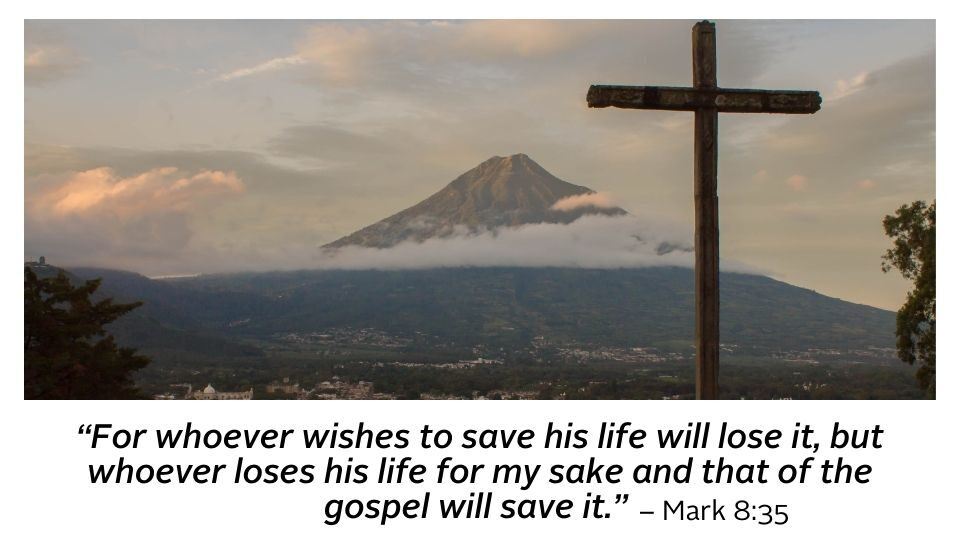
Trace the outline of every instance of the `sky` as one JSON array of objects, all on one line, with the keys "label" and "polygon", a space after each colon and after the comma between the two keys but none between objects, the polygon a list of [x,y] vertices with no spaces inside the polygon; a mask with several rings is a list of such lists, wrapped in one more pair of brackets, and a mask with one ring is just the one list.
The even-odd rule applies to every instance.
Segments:
[{"label": "sky", "polygon": [[[557,177],[601,192],[632,214],[632,225],[693,242],[692,113],[586,108],[586,89],[593,83],[689,86],[691,21],[481,21],[28,21],[25,26],[25,260],[45,255],[52,264],[123,268],[151,276],[318,267],[318,247],[420,201],[489,157],[525,153]],[[880,220],[904,203],[935,198],[935,27],[932,21],[722,21],[718,21],[718,84],[725,87],[819,90],[825,101],[817,115],[721,115],[719,178],[721,255],[727,268],[758,272],[835,297],[891,309],[901,304],[910,285],[899,276],[881,273],[880,258],[889,245]],[[542,228],[509,235],[514,245],[481,238],[488,261],[516,264],[537,245],[560,253],[563,239],[583,236],[568,229],[544,243]],[[602,267],[619,264],[612,251],[567,250],[567,264]],[[606,238],[611,225],[589,221],[576,226]],[[443,264],[457,264],[450,245],[438,244]],[[595,242],[601,249],[622,250],[621,242]],[[647,265],[645,256],[624,264]]]}]

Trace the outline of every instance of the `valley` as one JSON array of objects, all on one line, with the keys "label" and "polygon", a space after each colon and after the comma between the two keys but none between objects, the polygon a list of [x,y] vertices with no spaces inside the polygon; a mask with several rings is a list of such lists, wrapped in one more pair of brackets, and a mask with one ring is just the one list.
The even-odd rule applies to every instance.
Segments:
[{"label": "valley", "polygon": [[[523,153],[487,159],[420,203],[318,248],[318,268],[290,271],[216,273],[152,279],[137,273],[103,268],[75,267],[65,269],[74,282],[103,279],[97,297],[144,304],[108,327],[119,344],[135,348],[153,360],[136,378],[147,395],[160,399],[247,397],[251,390],[255,399],[686,399],[694,396],[694,277],[687,244],[637,230],[628,213],[591,189],[556,178]],[[895,313],[841,300],[757,274],[729,271],[720,272],[722,397],[754,399],[918,398],[910,367],[897,360],[894,350]],[[529,263],[501,253],[585,250],[576,264],[551,264],[548,258]],[[428,258],[452,251],[463,254],[482,248],[478,263],[433,264]],[[51,277],[61,269],[50,264],[27,262],[42,277]],[[609,236],[619,239],[605,251],[590,250]],[[552,250],[541,244],[554,236],[561,239]]]}]

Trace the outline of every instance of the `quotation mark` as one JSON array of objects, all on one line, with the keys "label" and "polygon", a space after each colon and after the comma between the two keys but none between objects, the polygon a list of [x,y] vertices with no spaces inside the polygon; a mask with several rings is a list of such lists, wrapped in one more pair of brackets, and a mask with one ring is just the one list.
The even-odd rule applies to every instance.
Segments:
[{"label": "quotation mark", "polygon": [[83,425],[81,424],[78,431],[78,434],[82,435],[86,434],[87,435],[91,434],[92,430],[92,424]]},{"label": "quotation mark", "polygon": [[616,494],[614,504],[626,504],[628,500],[629,494]]}]

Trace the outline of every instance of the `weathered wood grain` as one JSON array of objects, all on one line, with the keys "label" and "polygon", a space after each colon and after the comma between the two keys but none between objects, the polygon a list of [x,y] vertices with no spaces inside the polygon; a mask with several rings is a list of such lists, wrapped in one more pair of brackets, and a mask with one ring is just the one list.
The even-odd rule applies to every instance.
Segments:
[{"label": "weathered wood grain", "polygon": [[715,88],[605,85],[594,85],[589,88],[587,99],[588,106],[592,108],[613,107],[631,109],[694,111],[705,108],[715,108],[718,112],[731,113],[813,114],[819,110],[822,102],[818,91],[781,90],[762,90]]},{"label": "weathered wood grain", "polygon": [[588,106],[594,108],[613,107],[633,109],[695,111],[694,150],[695,249],[696,369],[696,398],[701,399],[717,399],[719,395],[719,226],[717,187],[718,141],[718,113],[756,113],[811,114],[819,111],[822,100],[817,91],[732,89],[718,88],[717,75],[715,25],[704,20],[694,25],[692,33],[693,87],[590,85],[587,96]]},{"label": "weathered wood grain", "polygon": [[[696,364],[695,388],[697,399],[717,399],[719,395],[719,235],[717,181],[718,147],[718,106],[712,101],[695,109],[694,150],[695,246],[695,315]],[[713,23],[704,21],[696,24],[692,31],[693,71],[693,81],[695,89],[700,92],[709,92],[717,87],[715,30]],[[695,92],[693,96],[704,96]]]}]

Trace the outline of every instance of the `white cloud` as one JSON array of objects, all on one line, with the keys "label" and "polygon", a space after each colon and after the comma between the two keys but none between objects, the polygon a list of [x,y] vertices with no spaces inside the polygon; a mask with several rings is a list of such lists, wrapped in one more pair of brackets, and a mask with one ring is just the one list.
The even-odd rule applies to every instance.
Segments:
[{"label": "white cloud", "polygon": [[[392,21],[388,23],[357,23],[333,21],[314,24],[298,44],[295,54],[276,58],[256,65],[235,70],[220,76],[218,80],[225,81],[304,65],[313,76],[305,79],[318,79],[327,84],[342,85],[393,80],[393,86],[422,83],[425,73],[440,71],[452,74],[454,78],[471,77],[499,77],[502,69],[498,62],[532,61],[558,57],[576,47],[587,45],[589,40],[610,32],[610,25],[591,21],[525,20],[479,20],[460,22],[424,21]],[[448,75],[431,75],[441,81],[448,81]]]},{"label": "white cloud", "polygon": [[[429,239],[421,243],[410,241],[385,249],[352,246],[321,251],[318,256],[302,262],[303,268],[326,269],[413,269],[439,267],[481,267],[504,266],[535,267],[620,268],[662,266],[693,266],[693,255],[689,240],[691,233],[680,226],[648,222],[633,216],[610,216],[592,215],[583,217],[567,225],[542,223],[475,233],[464,231],[449,237]],[[749,272],[756,271],[740,263],[723,261],[723,270]]]},{"label": "white cloud", "polygon": [[[70,41],[37,38],[37,25],[31,22],[26,50],[53,44],[75,46],[98,68],[81,74],[86,92],[27,91],[25,136],[28,142],[67,144],[81,148],[83,164],[54,152],[43,159],[54,171],[84,171],[108,164],[123,178],[163,165],[238,171],[249,191],[246,197],[205,198],[204,211],[193,208],[189,228],[196,233],[186,250],[157,260],[95,248],[86,241],[87,229],[62,227],[54,233],[70,238],[59,257],[88,256],[91,262],[155,273],[274,268],[314,264],[315,248],[418,202],[487,157],[525,152],[563,179],[616,194],[621,207],[647,218],[654,212],[692,223],[690,175],[692,116],[686,113],[586,109],[583,95],[589,83],[689,84],[689,21],[613,21],[596,24],[600,31],[577,43],[556,33],[593,22],[545,21],[539,38],[528,39],[518,30],[525,22],[477,22],[342,21],[314,23],[305,33],[302,23],[262,23],[262,36],[246,24],[170,23],[153,31],[169,41],[169,52],[149,59],[177,64],[188,74],[198,66],[218,67],[198,77],[140,70],[146,65],[96,44],[107,38],[124,50],[143,48],[139,30],[123,42],[112,29],[115,23],[61,24]],[[810,23],[727,22],[718,23],[725,85],[818,88],[830,99],[815,116],[726,115],[722,118],[720,181],[724,251],[768,266],[791,278],[841,296],[857,288],[883,290],[875,255],[889,247],[877,220],[903,202],[934,196],[935,54],[908,58],[934,45],[932,22],[915,34],[928,36],[883,49],[850,47],[849,35],[872,31],[864,22],[834,31],[798,49],[779,29],[801,29]],[[782,206],[796,200],[818,206],[846,205],[845,210],[820,219],[821,229],[784,214]],[[241,81],[271,82],[256,86],[221,84],[180,99],[169,90],[200,78],[210,81],[233,70]],[[841,272],[806,266],[804,260],[821,260],[841,239],[848,254]],[[178,114],[176,125],[167,127],[165,114],[142,114],[144,105],[166,98]],[[149,159],[104,156],[99,147],[120,147],[157,154]],[[29,221],[24,249],[56,257],[55,250],[32,242],[38,237]],[[247,107],[263,94],[277,104],[266,114],[251,114]],[[138,81],[143,96],[129,94],[116,80]],[[496,44],[461,37],[466,30],[495,37]],[[161,149],[198,149],[209,155],[201,159]],[[834,47],[827,65],[814,60],[823,47]],[[175,26],[204,38],[191,44]],[[862,178],[877,181],[869,192],[856,185]],[[800,172],[805,179],[790,187],[784,181]],[[782,248],[786,236],[803,244]],[[252,164],[247,152],[261,152]]]},{"label": "white cloud", "polygon": [[584,207],[605,208],[612,208],[616,206],[611,195],[605,192],[592,192],[563,198],[554,203],[551,208],[554,210],[565,211],[569,211]]},{"label": "white cloud", "polygon": [[827,100],[837,100],[857,93],[864,89],[871,81],[869,72],[862,72],[848,79],[842,79],[837,81],[833,93],[827,97]]},{"label": "white cloud", "polygon": [[156,168],[130,177],[121,177],[110,168],[103,167],[89,170],[61,175],[61,180],[47,178],[41,181],[52,186],[28,198],[28,207],[32,210],[34,218],[59,217],[88,214],[108,213],[123,217],[146,213],[158,213],[187,210],[201,199],[242,192],[244,188],[243,182],[232,172],[205,170],[192,174],[185,174],[174,167]]},{"label": "white cloud", "polygon": [[397,47],[395,31],[397,26],[383,27],[380,32],[376,32],[367,27],[349,26],[332,23],[326,23],[314,27],[300,46],[299,54],[317,69],[321,78],[330,82],[345,83],[354,82],[372,75],[370,64],[381,58],[393,58],[399,63],[399,56],[408,52],[409,43]]},{"label": "white cloud", "polygon": [[242,68],[226,73],[218,77],[217,80],[223,82],[237,79],[281,70],[291,67],[305,64],[308,61],[299,55],[290,55],[290,56],[275,58],[250,67]]},{"label": "white cloud", "polygon": [[121,175],[111,168],[103,167],[83,171],[41,175],[28,179],[28,188],[25,207],[25,243],[30,253],[50,256],[60,264],[106,265],[139,270],[143,264],[158,268],[183,263],[183,257],[195,249],[191,246],[197,229],[196,218],[204,216],[215,206],[245,190],[244,184],[235,173],[215,170],[184,171],[174,167],[162,167],[127,176]]}]

